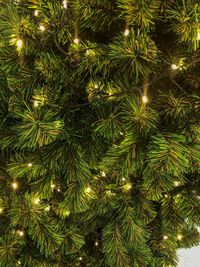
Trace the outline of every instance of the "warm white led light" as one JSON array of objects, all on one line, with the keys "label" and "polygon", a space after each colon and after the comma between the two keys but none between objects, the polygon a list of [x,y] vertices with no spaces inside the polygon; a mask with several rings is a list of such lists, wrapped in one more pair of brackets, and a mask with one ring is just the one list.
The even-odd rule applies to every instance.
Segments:
[{"label": "warm white led light", "polygon": [[39,28],[41,31],[45,31],[45,27],[42,25],[41,24]]},{"label": "warm white led light", "polygon": [[32,167],[33,164],[32,163],[28,163],[28,167]]},{"label": "warm white led light", "polygon": [[75,38],[74,41],[75,44],[78,44],[80,40],[77,38]]},{"label": "warm white led light", "polygon": [[167,240],[168,238],[167,234],[166,236],[165,234],[163,237],[164,240]]},{"label": "warm white led light", "polygon": [[15,189],[15,191],[18,187],[18,184],[15,182],[13,183],[12,184],[13,189]]},{"label": "warm white led light", "polygon": [[145,94],[143,97],[142,95],[142,100],[145,105],[148,101],[148,98]]},{"label": "warm white led light", "polygon": [[183,236],[179,234],[177,237],[178,240],[180,240],[184,237]]},{"label": "warm white led light", "polygon": [[128,36],[130,32],[129,29],[125,29],[124,34],[126,36]]},{"label": "warm white led light", "polygon": [[172,64],[171,67],[173,70],[177,70],[178,68],[179,67],[175,64]]},{"label": "warm white led light", "polygon": [[23,40],[19,39],[16,41],[16,45],[18,49],[21,49],[23,46]]},{"label": "warm white led light", "polygon": [[67,8],[67,0],[64,0],[63,2],[63,6],[66,10]]},{"label": "warm white led light", "polygon": [[90,193],[91,192],[91,188],[89,187],[87,187],[85,191],[87,192],[85,193]]},{"label": "warm white led light", "polygon": [[35,16],[38,16],[39,15],[39,11],[37,10],[35,10],[34,13]]}]

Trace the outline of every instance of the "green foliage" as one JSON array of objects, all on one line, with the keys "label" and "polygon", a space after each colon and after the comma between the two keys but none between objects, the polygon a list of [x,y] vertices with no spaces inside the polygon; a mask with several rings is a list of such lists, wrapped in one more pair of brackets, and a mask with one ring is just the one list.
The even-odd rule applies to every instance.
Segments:
[{"label": "green foliage", "polygon": [[84,267],[176,267],[178,263],[177,252],[178,248],[188,248],[200,244],[200,235],[198,230],[200,219],[200,117],[199,70],[200,6],[197,0],[161,1],[139,0],[70,0],[66,1],[42,0],[0,1],[0,172],[0,266],[5,267]]}]

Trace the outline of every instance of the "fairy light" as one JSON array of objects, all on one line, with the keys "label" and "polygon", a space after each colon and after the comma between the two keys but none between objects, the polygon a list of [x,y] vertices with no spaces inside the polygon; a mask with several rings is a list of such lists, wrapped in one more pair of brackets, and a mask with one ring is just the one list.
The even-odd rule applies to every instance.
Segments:
[{"label": "fairy light", "polygon": [[21,265],[21,261],[20,260],[17,262],[20,266]]},{"label": "fairy light", "polygon": [[125,182],[126,180],[125,176],[124,178],[123,176],[122,181]]},{"label": "fairy light", "polygon": [[55,188],[55,184],[51,184],[51,187],[52,189]]},{"label": "fairy light", "polygon": [[0,215],[3,211],[3,208],[0,208]]},{"label": "fairy light", "polygon": [[163,196],[166,198],[168,198],[168,195],[166,194]]},{"label": "fairy light", "polygon": [[148,103],[148,97],[145,95],[142,96],[142,101],[144,104]]},{"label": "fairy light", "polygon": [[124,133],[120,131],[120,135],[123,136],[124,134]]},{"label": "fairy light", "polygon": [[35,204],[38,205],[40,201],[39,197],[38,199],[37,197],[34,201]]},{"label": "fairy light", "polygon": [[39,105],[38,101],[34,101],[34,106],[36,107],[40,106]]},{"label": "fairy light", "polygon": [[166,236],[165,234],[163,237],[164,240],[167,240],[168,238],[167,234]]},{"label": "fairy light", "polygon": [[14,183],[13,181],[12,186],[15,191],[18,187],[18,184],[15,182]]},{"label": "fairy light", "polygon": [[64,9],[67,9],[67,0],[64,0],[62,4],[63,4]]},{"label": "fairy light", "polygon": [[95,84],[94,87],[96,90],[98,88],[98,84]]},{"label": "fairy light", "polygon": [[184,237],[183,236],[179,234],[177,237],[178,240],[180,240]]},{"label": "fairy light", "polygon": [[57,190],[59,193],[61,191],[59,187]]},{"label": "fairy light", "polygon": [[130,32],[129,29],[125,29],[124,34],[126,36],[128,36]]},{"label": "fairy light", "polygon": [[96,246],[100,245],[99,244],[96,240],[95,245]]},{"label": "fairy light", "polygon": [[84,259],[81,257],[79,257],[79,260],[82,261]]},{"label": "fairy light", "polygon": [[32,163],[28,163],[28,167],[32,167],[34,165]]},{"label": "fairy light", "polygon": [[87,187],[85,191],[87,193],[91,193],[91,188],[89,187]]},{"label": "fairy light", "polygon": [[19,50],[22,49],[23,45],[23,40],[21,39],[17,39],[16,44],[16,45]]},{"label": "fairy light", "polygon": [[177,181],[175,181],[174,184],[175,186],[179,186],[179,182]]},{"label": "fairy light", "polygon": [[175,64],[172,64],[171,67],[173,70],[177,70],[178,68],[179,67]]},{"label": "fairy light", "polygon": [[45,209],[46,211],[50,211],[50,207],[51,208],[49,204]]},{"label": "fairy light", "polygon": [[75,44],[78,44],[80,40],[76,37],[74,40],[73,40]]},{"label": "fairy light", "polygon": [[21,238],[24,234],[24,232],[19,230],[18,233],[20,237],[21,235]]},{"label": "fairy light", "polygon": [[124,190],[125,191],[129,191],[132,187],[131,183],[127,183],[127,184],[123,186]]},{"label": "fairy light", "polygon": [[102,170],[101,175],[102,177],[106,177],[106,173],[103,171]]},{"label": "fairy light", "polygon": [[39,11],[37,10],[35,10],[34,13],[35,16],[38,16],[39,15]]},{"label": "fairy light", "polygon": [[43,33],[45,31],[45,27],[42,25],[41,24],[39,28]]}]

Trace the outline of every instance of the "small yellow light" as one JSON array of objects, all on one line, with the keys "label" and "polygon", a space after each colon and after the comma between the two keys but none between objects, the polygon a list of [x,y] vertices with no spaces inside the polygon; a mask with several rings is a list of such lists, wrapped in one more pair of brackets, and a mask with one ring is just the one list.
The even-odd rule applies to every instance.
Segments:
[{"label": "small yellow light", "polygon": [[103,171],[102,170],[101,175],[102,177],[106,177],[106,173]]},{"label": "small yellow light", "polygon": [[34,201],[35,204],[38,205],[40,201],[39,197],[38,199],[37,197]]},{"label": "small yellow light", "polygon": [[34,101],[34,106],[36,107],[40,106],[39,105],[38,101]]},{"label": "small yellow light", "polygon": [[18,231],[19,236],[23,236],[24,234],[24,232],[22,231]]},{"label": "small yellow light", "polygon": [[67,8],[67,0],[64,0],[63,2],[63,6],[66,10]]},{"label": "small yellow light", "polygon": [[123,136],[124,134],[124,133],[120,131],[120,135]]},{"label": "small yellow light", "polygon": [[184,237],[183,236],[179,234],[177,237],[178,240],[180,240]]},{"label": "small yellow light", "polygon": [[143,97],[142,95],[142,100],[145,105],[148,101],[148,98],[145,94]]},{"label": "small yellow light", "polygon": [[80,40],[77,38],[75,38],[74,41],[75,44],[78,44]]},{"label": "small yellow light", "polygon": [[0,215],[3,211],[3,208],[0,208]]},{"label": "small yellow light", "polygon": [[49,204],[45,209],[46,211],[50,211],[50,207],[51,208]]},{"label": "small yellow light", "polygon": [[55,184],[51,184],[51,187],[52,189],[55,188]]},{"label": "small yellow light", "polygon": [[165,234],[163,237],[164,240],[167,240],[168,238],[167,234],[166,236]]},{"label": "small yellow light", "polygon": [[98,88],[98,84],[95,84],[94,87],[96,90]]},{"label": "small yellow light", "polygon": [[175,186],[179,186],[179,182],[177,181],[175,181],[174,184]]},{"label": "small yellow light", "polygon": [[173,70],[177,70],[178,68],[179,67],[175,64],[172,64],[171,67]]},{"label": "small yellow light", "polygon": [[126,180],[125,176],[124,178],[123,176],[122,181],[125,182]]},{"label": "small yellow light", "polygon": [[59,193],[61,191],[59,187],[57,190]]},{"label": "small yellow light", "polygon": [[128,36],[130,32],[129,29],[125,29],[124,34],[126,36]]},{"label": "small yellow light", "polygon": [[21,263],[21,261],[16,262],[20,265]]},{"label": "small yellow light", "polygon": [[166,194],[163,196],[166,198],[168,198],[168,195]]},{"label": "small yellow light", "polygon": [[16,45],[18,49],[21,49],[23,46],[23,40],[22,39],[18,39],[16,42]]},{"label": "small yellow light", "polygon": [[41,24],[39,28],[43,33],[45,31],[45,27],[42,25]]},{"label": "small yellow light", "polygon": [[99,244],[96,240],[95,245],[96,246],[100,245]]},{"label": "small yellow light", "polygon": [[91,188],[89,187],[87,187],[85,191],[87,192],[85,193],[91,193]]},{"label": "small yellow light", "polygon": [[123,186],[124,190],[125,191],[129,191],[132,187],[131,183],[128,183]]},{"label": "small yellow light", "polygon": [[18,187],[18,185],[15,181],[13,184],[12,182],[12,186],[15,191]]},{"label": "small yellow light", "polygon": [[34,13],[35,16],[38,16],[39,15],[39,11],[37,10],[35,10]]},{"label": "small yellow light", "polygon": [[33,164],[32,163],[28,163],[28,167],[32,167]]},{"label": "small yellow light", "polygon": [[84,259],[81,257],[79,257],[79,260],[82,261]]}]

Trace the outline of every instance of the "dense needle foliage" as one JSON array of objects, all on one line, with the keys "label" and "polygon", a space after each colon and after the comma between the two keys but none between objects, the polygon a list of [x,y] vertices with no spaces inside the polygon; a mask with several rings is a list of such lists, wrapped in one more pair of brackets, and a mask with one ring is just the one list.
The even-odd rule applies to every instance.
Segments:
[{"label": "dense needle foliage", "polygon": [[0,0],[0,202],[0,267],[30,267],[162,267],[177,266],[177,250],[199,244],[200,240],[198,229],[200,225],[200,51],[200,5],[198,0],[28,0]]}]

